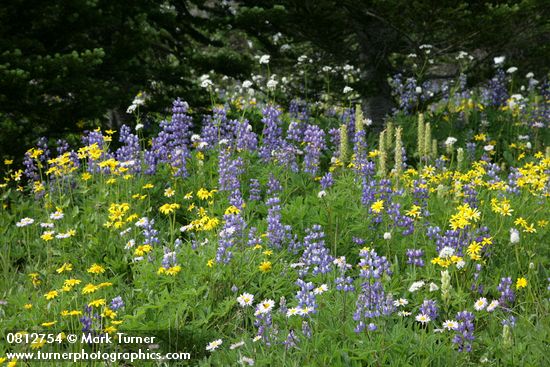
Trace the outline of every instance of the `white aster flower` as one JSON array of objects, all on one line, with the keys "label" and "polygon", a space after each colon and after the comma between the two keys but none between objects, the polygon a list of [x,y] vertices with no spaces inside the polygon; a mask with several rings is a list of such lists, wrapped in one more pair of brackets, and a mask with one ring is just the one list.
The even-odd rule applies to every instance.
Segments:
[{"label": "white aster flower", "polygon": [[498,306],[499,305],[499,301],[498,300],[494,300],[488,305],[486,310],[489,312],[493,312]]},{"label": "white aster flower", "polygon": [[480,297],[474,304],[474,308],[476,311],[480,311],[484,309],[487,305],[487,299],[484,297]]},{"label": "white aster flower", "polygon": [[386,232],[383,234],[383,238],[386,240],[391,240],[392,236],[391,232]]},{"label": "white aster flower", "polygon": [[237,300],[241,307],[251,306],[253,302],[254,298],[254,295],[248,293],[244,293],[237,297]]},{"label": "white aster flower", "polygon": [[244,345],[246,343],[243,341],[241,341],[230,345],[230,349],[233,350],[240,347]]},{"label": "white aster flower", "polygon": [[398,314],[399,316],[406,317],[411,315],[413,313],[406,311],[399,311]]},{"label": "white aster flower", "polygon": [[492,151],[494,148],[494,146],[489,144],[489,145],[484,146],[484,150],[488,152]]},{"label": "white aster flower", "polygon": [[428,315],[424,314],[420,314],[415,317],[416,321],[421,322],[419,323],[425,324],[432,320],[431,319]]},{"label": "white aster flower", "polygon": [[262,55],[259,59],[259,63],[262,64],[269,64],[270,60],[270,55],[265,54],[267,55]]},{"label": "white aster flower", "polygon": [[313,290],[313,293],[317,295],[321,294],[329,290],[327,284],[323,284]]},{"label": "white aster flower", "polygon": [[221,339],[217,339],[217,340],[211,342],[206,346],[206,350],[209,351],[213,351],[217,349],[223,342]]},{"label": "white aster flower", "polygon": [[396,307],[404,306],[408,304],[409,303],[407,299],[403,298],[399,298],[401,299],[394,300],[393,305]]},{"label": "white aster flower", "polygon": [[24,218],[23,218],[18,222],[16,224],[17,227],[24,227],[34,223],[34,219],[32,218],[26,217]]},{"label": "white aster flower", "polygon": [[55,220],[59,220],[63,218],[64,216],[63,212],[58,210],[58,211],[55,212],[50,214],[50,219]]},{"label": "white aster flower", "polygon": [[270,299],[265,299],[267,300],[264,300],[260,303],[257,306],[256,312],[260,314],[265,314],[271,312],[271,311],[274,307],[275,303],[274,301]]},{"label": "white aster flower", "polygon": [[443,324],[443,328],[449,330],[456,330],[458,327],[459,326],[457,321],[453,320],[446,320]]},{"label": "white aster flower", "polygon": [[322,190],[318,192],[317,197],[320,199],[326,196],[327,194],[325,190]]}]

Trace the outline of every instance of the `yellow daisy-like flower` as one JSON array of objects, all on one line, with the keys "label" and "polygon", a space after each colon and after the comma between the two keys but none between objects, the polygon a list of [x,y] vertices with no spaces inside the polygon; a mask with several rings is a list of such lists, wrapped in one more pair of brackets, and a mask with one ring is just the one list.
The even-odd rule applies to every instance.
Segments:
[{"label": "yellow daisy-like flower", "polygon": [[214,259],[210,259],[209,261],[208,259],[207,265],[210,269],[211,268],[213,267],[215,263]]},{"label": "yellow daisy-like flower", "polygon": [[45,231],[40,237],[45,241],[49,241],[53,239],[54,237],[54,231]]},{"label": "yellow daisy-like flower", "polygon": [[269,272],[272,268],[272,263],[269,261],[265,261],[261,263],[258,268],[259,268],[260,271],[266,273],[264,272]]},{"label": "yellow daisy-like flower", "polygon": [[29,303],[27,304],[26,304],[22,307],[24,307],[24,309],[28,310],[32,309],[33,305]]},{"label": "yellow daisy-like flower", "polygon": [[142,256],[147,253],[148,253],[153,249],[151,245],[145,244],[146,245],[141,245],[136,248],[134,252],[135,255],[138,256]]},{"label": "yellow daisy-like flower", "polygon": [[107,318],[113,319],[116,318],[116,312],[107,307],[103,310],[102,317]]},{"label": "yellow daisy-like flower", "polygon": [[104,327],[104,332],[108,334],[111,334],[117,331],[117,329],[113,326],[109,326],[105,328]]},{"label": "yellow daisy-like flower", "polygon": [[233,214],[238,214],[240,213],[240,209],[233,205],[232,205],[226,209],[224,214],[226,215]]},{"label": "yellow daisy-like flower", "polygon": [[70,271],[73,270],[73,265],[69,263],[63,263],[63,264],[60,268],[56,269],[57,274],[58,273],[62,273],[66,271]]},{"label": "yellow daisy-like flower", "polygon": [[167,215],[173,213],[175,210],[180,208],[180,204],[174,203],[169,203],[162,205],[159,209],[159,211],[163,214]]},{"label": "yellow daisy-like flower", "polygon": [[375,213],[380,213],[384,208],[384,200],[379,200],[377,201],[371,205],[371,210]]},{"label": "yellow daisy-like flower", "polygon": [[175,195],[175,191],[170,187],[169,187],[165,189],[164,194],[165,197],[171,197]]},{"label": "yellow daisy-like flower", "polygon": [[106,300],[104,299],[97,299],[92,301],[87,305],[90,307],[98,307],[106,305]]},{"label": "yellow daisy-like flower", "polygon": [[45,345],[46,341],[46,338],[42,338],[38,339],[34,339],[31,343],[30,345],[32,349],[37,349],[41,348]]},{"label": "yellow daisy-like flower", "polygon": [[150,184],[144,184],[146,185],[142,186],[142,189],[150,189],[154,188],[154,185],[149,183]]},{"label": "yellow daisy-like flower", "polygon": [[105,269],[101,266],[97,264],[94,263],[87,271],[88,273],[97,274],[101,274],[105,272]]},{"label": "yellow daisy-like flower", "polygon": [[50,327],[56,324],[57,322],[58,321],[53,321],[51,322],[45,322],[41,324],[41,326],[46,327]]},{"label": "yellow daisy-like flower", "polygon": [[69,287],[73,287],[81,283],[81,280],[77,279],[72,279],[66,279],[64,282],[64,286]]},{"label": "yellow daisy-like flower", "polygon": [[517,279],[516,285],[516,289],[525,288],[527,286],[528,282],[526,278],[522,277],[521,277]]},{"label": "yellow daisy-like flower", "polygon": [[99,289],[99,287],[90,283],[89,282],[82,290],[82,294],[88,294],[93,293]]},{"label": "yellow daisy-like flower", "polygon": [[58,296],[58,291],[54,290],[50,291],[43,296],[48,300],[54,299],[54,298]]}]

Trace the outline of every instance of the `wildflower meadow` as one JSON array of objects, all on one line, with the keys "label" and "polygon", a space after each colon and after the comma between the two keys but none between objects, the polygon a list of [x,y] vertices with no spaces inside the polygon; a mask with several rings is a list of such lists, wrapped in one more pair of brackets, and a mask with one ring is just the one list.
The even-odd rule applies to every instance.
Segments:
[{"label": "wildflower meadow", "polygon": [[[2,164],[0,231],[0,366],[30,366],[37,353],[98,353],[98,360],[42,360],[41,365],[139,366],[550,366],[550,206],[549,85],[497,58],[491,64],[494,77],[473,87],[467,86],[463,76],[451,83],[419,84],[414,78],[397,75],[391,81],[398,107],[378,126],[366,117],[352,86],[330,91],[335,98],[316,101],[296,97],[287,102],[292,81],[269,72],[270,55],[258,55],[255,77],[240,81],[206,74],[196,81],[211,101],[210,109],[198,112],[180,94],[165,114],[149,115],[139,111],[148,103],[147,92],[138,94],[128,109],[127,123],[111,128],[92,126],[77,137],[43,137],[21,157],[4,158]],[[330,66],[347,82],[360,72],[353,66]],[[309,63],[304,55],[296,68]],[[456,60],[468,59],[462,52]]]}]

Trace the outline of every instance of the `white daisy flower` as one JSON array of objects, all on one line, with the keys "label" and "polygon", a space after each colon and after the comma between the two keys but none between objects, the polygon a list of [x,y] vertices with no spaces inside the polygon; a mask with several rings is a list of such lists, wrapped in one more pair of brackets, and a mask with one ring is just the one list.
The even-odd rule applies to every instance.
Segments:
[{"label": "white daisy flower", "polygon": [[443,322],[443,328],[449,330],[456,330],[458,327],[459,326],[457,321],[453,320],[445,320],[447,321]]},{"label": "white daisy flower", "polygon": [[411,315],[413,313],[406,311],[399,311],[398,314],[399,316],[406,317]]},{"label": "white daisy flower", "polygon": [[317,295],[321,294],[329,290],[327,284],[323,284],[313,290],[313,293]]},{"label": "white daisy flower", "polygon": [[237,297],[237,300],[241,307],[244,307],[252,305],[254,299],[254,295],[248,293],[244,293]]},{"label": "white daisy flower", "polygon": [[211,342],[206,346],[206,350],[209,351],[213,351],[217,349],[223,342],[221,339],[217,339],[217,340]]},{"label": "white daisy flower", "polygon": [[407,305],[409,303],[407,299],[403,298],[402,298],[395,300],[393,303],[395,307],[398,307]]},{"label": "white daisy flower", "polygon": [[487,300],[485,297],[481,297],[476,301],[474,305],[474,309],[477,311],[480,311],[484,309],[487,305]]},{"label": "white daisy flower", "polygon": [[487,307],[486,311],[490,312],[494,311],[498,306],[499,305],[499,301],[497,300],[493,300]]},{"label": "white daisy flower", "polygon": [[241,341],[230,345],[230,349],[233,350],[240,347],[244,345],[246,343],[243,341]]},{"label": "white daisy flower", "polygon": [[23,218],[18,222],[16,224],[17,227],[22,227],[27,226],[34,223],[34,219],[28,217],[24,217],[26,218]]},{"label": "white daisy flower", "polygon": [[287,310],[286,316],[289,317],[297,315],[299,315],[301,310],[299,307],[292,307]]},{"label": "white daisy flower", "polygon": [[275,303],[274,301],[270,299],[265,299],[267,300],[264,300],[260,303],[257,306],[256,312],[260,314],[265,314],[271,312],[271,311],[274,307]]},{"label": "white daisy flower", "polygon": [[431,319],[428,315],[424,314],[420,314],[415,317],[416,321],[421,322],[419,323],[425,324],[432,320]]},{"label": "white daisy flower", "polygon": [[50,219],[55,220],[59,220],[63,218],[64,216],[63,212],[61,211],[57,211],[55,212],[50,214]]}]

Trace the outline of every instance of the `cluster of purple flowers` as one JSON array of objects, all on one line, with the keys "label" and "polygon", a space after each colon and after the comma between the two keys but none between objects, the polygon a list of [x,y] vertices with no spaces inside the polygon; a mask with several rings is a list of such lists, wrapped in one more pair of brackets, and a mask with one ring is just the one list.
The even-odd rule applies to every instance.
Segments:
[{"label": "cluster of purple flowers", "polygon": [[429,316],[432,321],[436,319],[437,318],[439,314],[439,310],[437,306],[436,301],[432,300],[424,300],[422,304],[419,309],[421,314],[423,314]]},{"label": "cluster of purple flowers", "polygon": [[504,310],[511,308],[515,300],[515,293],[512,287],[512,281],[511,277],[502,277],[497,289],[500,293],[499,304]]},{"label": "cluster of purple flowers", "polygon": [[218,236],[219,236],[218,246],[216,254],[216,262],[227,264],[231,259],[233,255],[231,248],[243,240],[243,234],[246,224],[240,213],[233,214],[224,214],[224,225]]},{"label": "cluster of purple flowers", "polygon": [[121,164],[128,168],[130,173],[137,173],[141,171],[141,163],[140,158],[141,154],[138,136],[131,133],[131,129],[127,126],[123,125],[120,130],[120,135],[119,140],[123,145],[116,150],[115,156],[118,161],[122,162]]},{"label": "cluster of purple flowers", "polygon": [[322,151],[326,146],[324,139],[325,135],[324,131],[319,127],[315,125],[308,124],[305,130],[303,140],[304,145],[305,143],[304,154],[304,172],[308,173],[312,175],[316,175],[319,168],[320,158]]},{"label": "cluster of purple flowers", "polygon": [[218,166],[219,180],[219,190],[222,191],[234,192],[236,190],[240,190],[240,186],[239,175],[243,173],[243,165],[244,163],[241,157],[234,159],[231,158],[231,151],[228,149],[220,149],[219,156]]},{"label": "cluster of purple flowers", "polygon": [[303,242],[304,251],[301,257],[301,261],[304,265],[304,269],[300,270],[300,277],[305,276],[309,270],[314,275],[328,273],[331,269],[333,258],[330,254],[329,250],[325,247],[325,235],[320,225],[313,225],[312,227],[306,229],[306,235]]},{"label": "cluster of purple flowers", "polygon": [[[360,254],[361,259],[359,263],[360,271],[360,277],[364,279],[361,287],[361,291],[356,302],[356,310],[353,317],[358,324],[354,330],[358,333],[363,331],[367,325],[365,321],[385,315],[391,314],[395,309],[392,296],[385,293],[384,288],[380,280],[384,274],[391,275],[390,265],[385,256],[378,256],[375,250],[371,250],[363,249]],[[369,330],[375,330],[376,328],[369,325]]]},{"label": "cluster of purple flowers", "polygon": [[423,257],[425,252],[421,249],[407,249],[406,252],[407,260],[407,264],[408,264],[419,267],[423,267],[425,264]]},{"label": "cluster of purple flowers", "polygon": [[471,352],[472,348],[472,343],[475,338],[474,335],[474,317],[473,313],[466,311],[462,311],[457,314],[458,328],[456,329],[456,333],[452,340],[454,344],[456,344],[459,352]]},{"label": "cluster of purple flowers", "polygon": [[163,121],[160,125],[162,129],[158,136],[152,139],[152,146],[150,150],[146,151],[144,157],[148,167],[146,171],[147,174],[153,174],[156,170],[157,165],[160,163],[170,164],[174,169],[174,176],[181,177],[187,177],[187,160],[190,158],[189,147],[192,123],[192,118],[187,114],[188,104],[178,99],[173,103],[172,116],[172,121]]}]

